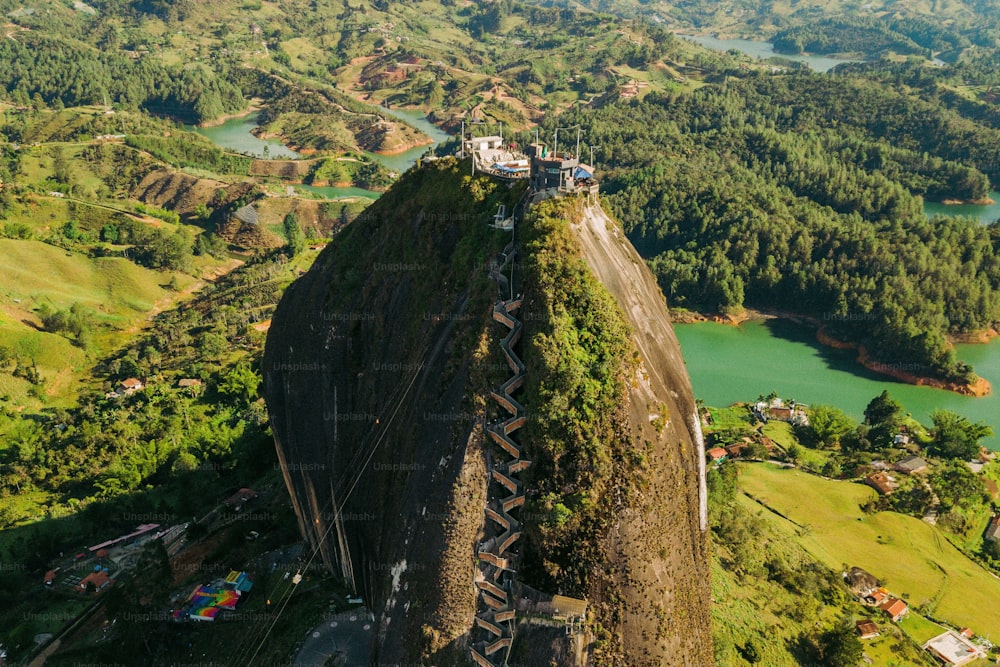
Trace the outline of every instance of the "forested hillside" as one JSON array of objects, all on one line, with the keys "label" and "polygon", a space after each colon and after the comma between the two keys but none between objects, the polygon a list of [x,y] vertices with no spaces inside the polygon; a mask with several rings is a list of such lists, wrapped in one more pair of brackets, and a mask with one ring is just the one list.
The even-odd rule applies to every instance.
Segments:
[{"label": "forested hillside", "polygon": [[957,113],[856,78],[800,73],[780,76],[752,75],[689,94],[649,95],[641,102],[617,102],[559,118],[562,125],[580,124],[608,164],[604,190],[606,204],[619,216],[637,247],[649,257],[671,305],[730,313],[747,306],[796,312],[822,319],[832,334],[862,342],[878,360],[911,363],[924,374],[969,380],[972,370],[956,361],[946,342],[946,335],[990,328],[1000,317],[1000,265],[996,257],[997,229],[953,217],[927,221],[919,197],[970,199],[984,197],[997,173],[1000,132]]}]

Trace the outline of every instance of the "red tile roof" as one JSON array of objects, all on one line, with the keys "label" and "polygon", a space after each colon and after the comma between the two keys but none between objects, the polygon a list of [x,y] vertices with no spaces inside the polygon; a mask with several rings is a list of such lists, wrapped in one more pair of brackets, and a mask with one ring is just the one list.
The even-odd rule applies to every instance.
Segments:
[{"label": "red tile roof", "polygon": [[727,456],[727,452],[724,448],[718,447],[710,449],[706,452],[711,459],[717,460]]},{"label": "red tile roof", "polygon": [[896,598],[889,598],[879,606],[880,608],[888,614],[895,620],[901,618],[904,613],[908,610],[906,603]]}]

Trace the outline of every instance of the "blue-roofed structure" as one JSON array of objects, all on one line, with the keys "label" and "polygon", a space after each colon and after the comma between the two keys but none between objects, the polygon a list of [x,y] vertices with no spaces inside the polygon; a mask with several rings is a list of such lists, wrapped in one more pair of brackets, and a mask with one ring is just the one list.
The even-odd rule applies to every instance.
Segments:
[{"label": "blue-roofed structure", "polygon": [[243,593],[249,592],[253,588],[253,583],[246,572],[231,571],[224,581],[224,586],[226,589],[233,590]]}]

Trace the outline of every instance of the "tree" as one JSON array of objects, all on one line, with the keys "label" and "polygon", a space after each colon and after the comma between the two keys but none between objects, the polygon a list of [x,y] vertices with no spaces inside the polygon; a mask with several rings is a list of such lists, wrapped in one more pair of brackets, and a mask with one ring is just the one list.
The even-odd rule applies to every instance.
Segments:
[{"label": "tree", "polygon": [[887,390],[883,390],[881,394],[871,400],[864,411],[865,423],[872,426],[886,423],[895,422],[902,413],[902,405],[893,399],[892,399]]},{"label": "tree", "polygon": [[218,386],[219,393],[232,397],[245,405],[253,403],[258,397],[258,389],[261,379],[256,370],[246,361],[241,361],[227,374],[223,377]]},{"label": "tree", "polygon": [[993,429],[982,422],[972,423],[966,418],[954,412],[947,410],[936,410],[930,415],[934,426],[930,448],[932,454],[946,458],[951,458],[967,460],[974,460],[979,454],[979,442],[982,438],[993,436]]},{"label": "tree", "polygon": [[937,467],[929,477],[929,483],[941,502],[946,508],[975,506],[983,502],[985,495],[985,487],[979,476],[974,473],[962,461],[953,460],[944,465]]},{"label": "tree", "polygon": [[287,249],[292,256],[298,255],[306,248],[306,240],[303,232],[294,213],[288,213],[284,218],[283,222],[284,230],[287,240]]},{"label": "tree", "polygon": [[819,448],[832,448],[839,447],[841,439],[849,433],[856,427],[856,423],[846,414],[841,410],[835,407],[827,405],[814,405],[810,411],[809,418],[809,426],[802,429],[806,438]]},{"label": "tree", "polygon": [[863,647],[854,628],[847,622],[842,622],[835,627],[823,633],[818,637],[817,646],[821,664],[827,667],[853,667],[859,663],[862,657]]},{"label": "tree", "polygon": [[746,450],[746,457],[751,459],[766,460],[770,458],[770,453],[765,445],[762,443],[753,441]]},{"label": "tree", "polygon": [[899,421],[903,411],[902,405],[890,397],[888,391],[884,391],[872,400],[865,409],[865,424],[871,426],[867,438],[873,446],[880,449],[891,445],[899,425]]}]

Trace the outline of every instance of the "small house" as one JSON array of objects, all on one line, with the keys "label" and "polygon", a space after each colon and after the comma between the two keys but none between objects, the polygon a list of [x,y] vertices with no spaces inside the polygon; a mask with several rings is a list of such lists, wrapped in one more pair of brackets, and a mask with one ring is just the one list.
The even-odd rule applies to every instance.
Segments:
[{"label": "small house", "polygon": [[931,639],[922,646],[943,664],[960,667],[986,657],[985,652],[960,634],[950,630]]},{"label": "small house", "polygon": [[861,639],[871,639],[880,636],[879,628],[870,618],[856,622],[856,627]]},{"label": "small house", "polygon": [[879,607],[881,609],[888,615],[893,622],[899,622],[908,612],[908,607],[904,601],[894,597],[890,597],[883,602]]},{"label": "small house", "polygon": [[79,591],[87,591],[89,583],[93,585],[95,592],[100,592],[115,582],[109,575],[107,569],[99,569],[89,574],[81,580],[78,585]]},{"label": "small house", "polygon": [[143,389],[144,385],[142,381],[136,378],[127,378],[119,383],[116,394],[130,395]]},{"label": "small house", "polygon": [[224,502],[225,505],[232,507],[238,512],[242,510],[245,505],[250,501],[257,498],[258,496],[257,492],[252,489],[244,487],[228,498]]},{"label": "small house", "polygon": [[775,420],[790,422],[792,419],[793,411],[791,407],[783,406],[781,407],[771,407],[769,410],[769,415],[771,419],[777,419]]},{"label": "small house", "polygon": [[864,478],[864,483],[873,488],[881,495],[890,495],[898,486],[893,478],[884,472],[878,472],[869,475]]},{"label": "small house", "polygon": [[918,474],[926,471],[928,467],[927,461],[918,456],[909,456],[896,462],[894,466],[896,470],[902,473],[910,475],[914,474]]},{"label": "small house", "polygon": [[712,462],[718,465],[725,461],[729,457],[725,448],[720,447],[716,447],[708,450],[706,453]]},{"label": "small house", "polygon": [[729,458],[739,458],[745,450],[749,448],[749,443],[745,442],[741,442],[728,445],[724,448]]},{"label": "small house", "polygon": [[865,596],[864,601],[873,606],[879,606],[890,597],[887,591],[883,588],[872,591],[869,595]]},{"label": "small house", "polygon": [[994,515],[990,521],[984,535],[984,539],[987,540],[1000,541],[1000,515]]},{"label": "small house", "polygon": [[229,573],[223,583],[223,589],[237,591],[242,594],[247,593],[252,589],[253,583],[246,572],[234,571]]}]

